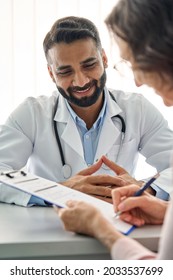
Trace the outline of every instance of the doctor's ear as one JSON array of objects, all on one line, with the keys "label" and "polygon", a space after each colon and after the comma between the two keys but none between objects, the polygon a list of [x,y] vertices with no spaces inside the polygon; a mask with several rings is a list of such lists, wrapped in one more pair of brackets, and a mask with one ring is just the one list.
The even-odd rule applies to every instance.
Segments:
[{"label": "doctor's ear", "polygon": [[47,68],[50,76],[53,82],[55,83],[55,81],[52,71],[51,67],[48,63],[47,66]]},{"label": "doctor's ear", "polygon": [[108,63],[104,63],[104,68],[108,68]]},{"label": "doctor's ear", "polygon": [[107,57],[104,49],[102,49],[102,59],[104,67],[105,68],[109,67],[108,66],[108,58]]}]

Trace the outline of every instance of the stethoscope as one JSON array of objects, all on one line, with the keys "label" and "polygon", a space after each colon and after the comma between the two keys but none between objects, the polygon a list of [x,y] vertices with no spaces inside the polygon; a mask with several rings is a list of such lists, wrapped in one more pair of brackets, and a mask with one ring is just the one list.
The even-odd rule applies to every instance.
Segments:
[{"label": "stethoscope", "polygon": [[[56,103],[54,112],[53,117],[53,122],[55,135],[58,147],[60,154],[62,165],[62,173],[64,178],[67,179],[71,177],[72,173],[72,169],[70,165],[65,162],[65,159],[62,147],[60,140],[59,133],[58,135],[57,123],[54,119],[58,107],[59,99],[58,97]],[[123,117],[118,114],[118,115],[114,116],[117,118],[121,121],[121,139],[119,148],[116,160],[116,162],[118,158],[121,150],[122,148],[124,138],[126,130],[126,125],[124,120]],[[116,100],[112,93],[109,90],[109,93],[112,99],[116,102]]]}]

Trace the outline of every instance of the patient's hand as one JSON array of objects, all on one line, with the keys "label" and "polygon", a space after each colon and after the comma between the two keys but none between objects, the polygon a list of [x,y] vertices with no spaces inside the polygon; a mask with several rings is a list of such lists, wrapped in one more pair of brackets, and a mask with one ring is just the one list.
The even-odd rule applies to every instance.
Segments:
[{"label": "patient's hand", "polygon": [[106,246],[110,249],[116,240],[123,237],[123,235],[117,231],[113,225],[107,220],[97,208],[88,203],[80,201],[75,201],[71,200],[67,202],[67,208],[59,208],[55,207],[55,211],[57,212],[63,223],[66,230],[84,234],[89,235],[95,237],[99,240]]},{"label": "patient's hand", "polygon": [[141,196],[134,196],[134,193],[139,190],[139,186],[135,185],[131,184],[133,185],[129,185],[122,188],[116,188],[116,189],[112,191],[112,193],[114,208],[115,212],[120,211],[122,211],[122,214],[120,215],[120,219],[137,226],[140,226],[146,224],[162,224],[164,219],[164,218],[169,202],[159,199],[150,194],[145,191]]}]

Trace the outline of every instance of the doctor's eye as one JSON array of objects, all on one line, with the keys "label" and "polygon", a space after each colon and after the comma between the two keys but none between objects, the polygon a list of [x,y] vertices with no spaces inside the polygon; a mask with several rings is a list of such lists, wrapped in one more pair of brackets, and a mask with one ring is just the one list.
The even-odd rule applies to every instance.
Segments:
[{"label": "doctor's eye", "polygon": [[59,76],[67,76],[72,74],[72,71],[70,70],[66,71],[58,72],[56,74]]},{"label": "doctor's eye", "polygon": [[94,68],[96,64],[96,62],[91,62],[93,63],[84,64],[83,66],[85,69]]}]

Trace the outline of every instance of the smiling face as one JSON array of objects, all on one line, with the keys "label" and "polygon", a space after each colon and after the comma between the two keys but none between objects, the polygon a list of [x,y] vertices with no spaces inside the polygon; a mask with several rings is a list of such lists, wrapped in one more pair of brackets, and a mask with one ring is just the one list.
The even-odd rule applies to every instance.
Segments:
[{"label": "smiling face", "polygon": [[48,67],[49,73],[53,81],[55,82],[58,89],[64,98],[66,98],[73,108],[75,106],[82,107],[88,107],[96,103],[99,98],[103,92],[106,80],[106,76],[105,69],[107,66],[107,58],[105,54],[104,50],[100,50],[96,47],[95,42],[89,38],[84,40],[85,39],[78,40],[68,44],[62,42],[54,45],[49,51],[48,55],[49,57],[49,63]]},{"label": "smiling face", "polygon": [[162,97],[163,101],[166,106],[173,106],[173,81],[170,76],[164,73],[162,73],[162,77],[158,72],[154,71],[143,71],[135,61],[131,51],[128,45],[124,40],[117,36],[116,41],[120,50],[120,54],[123,59],[130,62],[132,71],[133,71],[134,77],[135,82],[137,86],[146,85],[153,88],[158,95]]}]

